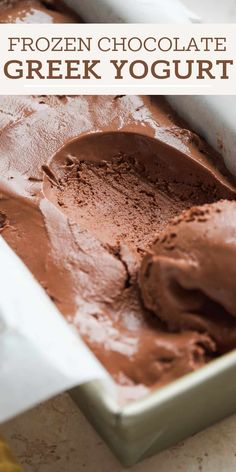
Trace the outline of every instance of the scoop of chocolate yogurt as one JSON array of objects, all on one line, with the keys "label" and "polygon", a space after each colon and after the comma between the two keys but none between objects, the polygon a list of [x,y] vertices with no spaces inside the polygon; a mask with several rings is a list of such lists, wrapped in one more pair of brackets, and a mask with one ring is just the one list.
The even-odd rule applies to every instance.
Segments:
[{"label": "scoop of chocolate yogurt", "polygon": [[144,259],[140,271],[140,285],[143,299],[145,306],[163,320],[171,331],[180,331],[189,329],[208,333],[216,343],[218,350],[224,352],[236,347],[236,202],[224,200],[216,203],[194,207],[184,212],[178,217],[161,233]]}]

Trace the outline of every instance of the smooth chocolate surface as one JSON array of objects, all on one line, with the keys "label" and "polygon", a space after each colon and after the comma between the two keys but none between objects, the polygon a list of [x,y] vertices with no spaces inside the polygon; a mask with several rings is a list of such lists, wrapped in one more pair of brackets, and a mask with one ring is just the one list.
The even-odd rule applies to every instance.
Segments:
[{"label": "smooth chocolate surface", "polygon": [[0,23],[72,23],[79,21],[78,17],[72,12],[63,6],[60,0],[0,0]]},{"label": "smooth chocolate surface", "polygon": [[[29,97],[0,97],[0,224],[3,236],[25,263],[69,322],[78,328],[79,333],[120,385],[126,399],[135,398],[148,392],[150,388],[163,385],[200,367],[224,350],[234,347],[234,341],[222,348],[212,330],[199,324],[173,325],[164,307],[160,312],[146,302],[145,292],[142,299],[139,284],[139,271],[155,240],[182,211],[204,204],[211,204],[221,199],[234,200],[236,195],[235,186],[218,155],[180,120],[162,98],[128,96],[106,97],[35,96]],[[1,13],[8,14],[22,4],[23,0],[5,9]],[[154,278],[152,285],[154,291],[153,298],[158,297]],[[219,265],[224,261],[224,245]],[[189,228],[190,241],[195,230]],[[168,302],[167,287],[162,286]]]}]

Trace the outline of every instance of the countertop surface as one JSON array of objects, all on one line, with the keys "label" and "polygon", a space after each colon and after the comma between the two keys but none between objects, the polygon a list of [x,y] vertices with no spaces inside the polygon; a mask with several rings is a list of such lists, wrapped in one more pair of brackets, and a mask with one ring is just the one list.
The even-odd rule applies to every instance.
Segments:
[{"label": "countertop surface", "polygon": [[[68,394],[63,394],[44,404],[1,426],[0,431],[8,441],[18,459],[26,472],[75,472],[79,471],[94,472],[121,472],[126,469],[122,467],[83,416],[71,399]],[[236,415],[235,415],[181,443],[174,447],[131,468],[131,472],[223,472],[232,472],[236,470]],[[184,3],[201,15],[203,20],[219,22],[236,21],[236,0],[228,0],[224,2],[217,0],[184,0]]]},{"label": "countertop surface", "polygon": [[[26,472],[121,472],[127,470],[122,467],[90,425],[80,412],[68,394],[63,394],[8,423],[1,427],[1,433],[5,436]],[[231,472],[236,471],[236,415],[235,415],[158,455],[146,460],[130,469],[131,472]]]}]

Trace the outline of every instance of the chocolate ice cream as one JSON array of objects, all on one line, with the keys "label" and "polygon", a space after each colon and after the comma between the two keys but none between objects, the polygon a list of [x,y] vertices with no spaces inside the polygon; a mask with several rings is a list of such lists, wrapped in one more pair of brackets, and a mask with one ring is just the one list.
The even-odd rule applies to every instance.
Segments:
[{"label": "chocolate ice cream", "polygon": [[79,21],[78,17],[68,9],[63,6],[60,0],[0,0],[0,23],[70,23]]},{"label": "chocolate ice cream", "polygon": [[228,351],[236,346],[236,292],[235,288],[236,274],[236,203],[225,200],[214,204],[194,207],[184,212],[173,221],[158,237],[148,254],[144,258],[141,269],[140,284],[145,306],[152,311],[165,322],[171,331],[182,331],[186,329],[208,333],[215,342],[219,352]]},{"label": "chocolate ice cream", "polygon": [[159,231],[163,230],[172,218],[186,208],[224,198],[235,199],[235,188],[216,154],[202,141],[183,126],[164,100],[135,97],[1,97],[2,127],[0,145],[1,195],[0,206],[3,236],[30,269],[68,320],[76,326],[84,339],[120,385],[124,385],[134,396],[153,386],[160,386],[205,364],[217,353],[215,340],[207,333],[189,329],[179,333],[171,333],[164,323],[143,307],[138,286],[138,274],[141,261]]},{"label": "chocolate ice cream", "polygon": [[[218,354],[220,349],[218,339],[211,330],[190,325],[180,330],[179,326],[169,328],[166,317],[157,316],[144,306],[139,289],[138,278],[141,263],[159,233],[165,229],[172,219],[193,206],[214,203],[221,199],[235,200],[236,188],[220,157],[182,122],[162,98],[127,96],[105,97],[34,96],[30,97],[0,97],[0,224],[3,236],[28,267],[69,322],[73,324],[83,338],[128,396],[134,398],[157,386],[161,386],[204,365]],[[42,2],[36,2],[47,12],[52,11]],[[23,1],[12,3],[12,10],[21,5]],[[8,6],[2,13],[11,12],[10,2],[6,2]],[[234,341],[223,348],[223,350],[234,347]],[[57,21],[56,15],[46,21]],[[29,0],[29,5],[35,5],[35,0]],[[65,18],[68,13],[60,12]]]}]

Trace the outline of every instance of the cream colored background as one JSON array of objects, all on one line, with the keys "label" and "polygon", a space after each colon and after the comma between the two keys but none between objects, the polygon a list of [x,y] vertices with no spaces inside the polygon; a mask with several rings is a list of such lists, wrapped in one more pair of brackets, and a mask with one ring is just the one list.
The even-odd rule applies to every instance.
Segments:
[{"label": "cream colored background", "polygon": [[[66,52],[53,51],[47,42],[54,46],[53,39],[61,36],[65,38],[78,36],[78,25],[67,24],[61,25],[40,25],[40,31],[33,25],[17,24],[11,25],[11,30],[9,35],[9,26],[5,24],[0,25],[1,37],[1,59],[4,66],[0,70],[1,94],[11,95],[52,94],[67,94],[72,95],[81,94],[127,94],[200,95],[204,94],[213,95],[234,95],[236,78],[235,62],[236,52],[236,32],[234,25],[204,24],[196,24],[192,25],[189,21],[182,29],[178,47],[186,47],[186,51],[176,52],[173,39],[171,49],[166,51],[170,46],[167,40],[162,41],[160,47],[157,51],[148,53],[143,46],[138,53],[120,48],[116,52],[112,50],[112,39],[114,35],[114,25],[108,24],[98,24],[93,29],[93,34],[90,51],[84,50],[78,53],[70,51]],[[185,62],[193,59],[193,50],[188,51],[188,46],[193,36],[201,51],[194,54],[194,61],[189,79],[178,78],[173,61],[181,60],[179,74],[185,74],[188,70]],[[215,38],[226,38],[225,51],[218,52],[214,42],[210,47],[210,52],[204,49],[200,39],[206,35],[206,27],[208,36]],[[128,40],[137,36],[137,25],[123,24],[116,24],[116,38],[126,37]],[[162,25],[158,23],[158,38],[175,38],[179,36],[179,24]],[[143,43],[147,37],[156,37],[157,31],[156,26],[151,24],[138,24],[139,38]],[[73,61],[79,57],[80,62],[75,74],[72,70],[72,77],[78,76],[76,80],[66,80],[67,72],[66,60]],[[212,61],[211,72],[214,78],[203,73],[204,80],[198,80],[201,69],[197,61],[208,61]],[[28,60],[41,61],[40,71],[41,77],[34,73],[31,79],[26,78],[30,74]],[[98,61],[94,69],[100,78],[98,81],[91,73],[86,79],[86,60],[91,61]],[[152,67],[158,57],[161,62],[168,60],[168,65],[156,66],[154,74],[158,72],[165,80],[157,80],[152,73]],[[113,60],[125,60],[122,70],[122,80],[116,80],[117,72]],[[111,40],[110,47],[107,52],[102,52],[99,45],[99,40],[105,36]],[[80,27],[80,34],[82,38],[91,36],[91,26],[83,23]],[[47,78],[49,73],[49,67],[48,60],[59,61],[59,65],[52,75],[54,79]],[[33,38],[33,53],[23,46],[25,37]],[[148,67],[145,73],[143,66],[135,65],[132,72],[131,65],[137,61],[144,61]],[[226,71],[227,81],[222,79],[223,72],[222,61],[231,61],[227,64]],[[10,38],[19,38],[19,41],[10,42]],[[140,77],[144,74],[143,78],[139,81],[132,73]]]},{"label": "cream colored background", "polygon": [[[27,472],[120,472],[124,470],[84,418],[66,393],[1,427],[1,431],[7,438],[22,464]],[[234,472],[236,468],[236,415],[193,437],[173,448],[145,461],[131,469],[132,472]],[[203,19],[207,21],[211,19],[215,21],[236,21],[236,0],[185,0],[185,3],[195,9],[198,13],[202,13]]]}]

